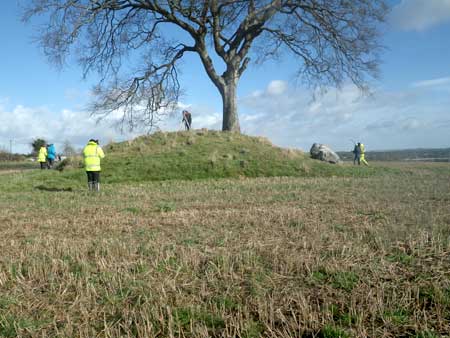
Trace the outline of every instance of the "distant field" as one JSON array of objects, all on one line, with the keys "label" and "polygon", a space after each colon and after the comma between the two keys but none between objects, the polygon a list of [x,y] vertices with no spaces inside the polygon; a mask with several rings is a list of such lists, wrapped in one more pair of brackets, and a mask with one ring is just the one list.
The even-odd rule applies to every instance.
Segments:
[{"label": "distant field", "polygon": [[[366,152],[366,158],[370,161],[397,161],[410,162],[408,161],[417,162],[450,162],[450,148],[427,149],[413,149],[397,150],[375,151],[370,151]],[[346,161],[353,161],[353,154],[349,151],[347,152],[338,152],[339,156]]]},{"label": "distant field", "polygon": [[104,184],[101,194],[87,194],[83,176],[65,175],[55,171],[24,171],[0,175],[0,337],[326,337],[447,337],[450,330],[450,167],[446,164],[374,163],[378,174],[366,177],[357,172],[365,168],[348,166],[347,177],[253,178]]},{"label": "distant field", "polygon": [[33,169],[37,169],[39,168],[39,164],[38,162],[24,161],[0,161],[0,172],[5,171],[13,171],[22,170]]}]

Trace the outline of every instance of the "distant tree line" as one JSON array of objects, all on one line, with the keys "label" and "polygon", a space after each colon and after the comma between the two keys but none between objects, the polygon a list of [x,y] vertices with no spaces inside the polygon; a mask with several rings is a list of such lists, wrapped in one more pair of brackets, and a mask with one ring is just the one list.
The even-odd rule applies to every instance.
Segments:
[{"label": "distant tree line", "polygon": [[25,156],[21,154],[11,154],[10,152],[2,150],[0,150],[0,161],[21,161],[25,159]]}]

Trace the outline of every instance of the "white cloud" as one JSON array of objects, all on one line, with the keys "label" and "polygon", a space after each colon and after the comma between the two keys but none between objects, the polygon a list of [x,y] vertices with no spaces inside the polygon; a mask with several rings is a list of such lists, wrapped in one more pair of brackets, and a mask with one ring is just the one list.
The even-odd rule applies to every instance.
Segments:
[{"label": "white cloud", "polygon": [[29,145],[32,140],[38,137],[53,143],[61,150],[62,144],[67,140],[71,142],[75,147],[81,147],[91,138],[99,138],[103,144],[111,140],[128,138],[134,134],[121,135],[119,131],[110,126],[116,121],[108,119],[102,124],[97,124],[95,118],[90,117],[87,113],[78,111],[64,110],[60,112],[54,112],[45,107],[27,107],[18,105],[11,109],[0,108],[0,118],[3,122],[0,127],[0,145],[4,145],[12,139],[14,152],[28,153],[31,150]]},{"label": "white cloud", "polygon": [[419,81],[412,83],[412,87],[420,88],[425,87],[446,87],[446,88],[450,86],[450,77],[443,77],[441,78],[420,81]]},{"label": "white cloud", "polygon": [[450,0],[402,0],[401,3],[394,7],[390,18],[393,25],[403,30],[408,31],[414,30],[417,31],[422,31],[445,22],[450,22]]},{"label": "white cloud", "polygon": [[406,131],[410,130],[419,129],[425,127],[426,127],[426,123],[415,118],[411,118],[409,119],[405,119],[401,124],[401,128]]},{"label": "white cloud", "polygon": [[273,96],[282,95],[286,90],[288,86],[286,82],[284,81],[278,80],[274,80],[270,82],[266,89],[266,93],[269,95]]},{"label": "white cloud", "polygon": [[402,117],[398,119],[386,119],[372,122],[366,125],[365,129],[368,131],[397,131],[395,132],[404,131],[409,131],[423,128],[427,128],[429,124],[426,121],[422,121],[417,118],[409,117]]},{"label": "white cloud", "polygon": [[204,128],[209,129],[221,129],[222,125],[222,118],[221,113],[215,111],[212,107],[208,106],[199,105],[195,105],[179,102],[177,107],[179,108],[175,114],[169,116],[159,124],[159,129],[165,131],[170,131],[183,130],[184,128],[182,121],[181,111],[186,108],[192,115],[192,129],[200,129]]},{"label": "white cloud", "polygon": [[[97,118],[90,116],[88,112],[65,109],[61,111],[53,111],[46,107],[26,107],[22,105],[17,105],[9,109],[1,103],[7,100],[0,100],[0,143],[0,149],[9,149],[11,139],[13,147],[13,152],[27,153],[31,151],[30,143],[34,139],[39,137],[55,144],[57,151],[61,151],[63,145],[66,140],[77,148],[81,148],[90,138],[99,139],[103,145],[112,141],[120,141],[133,138],[147,132],[143,129],[130,132],[126,130],[122,133],[116,126],[121,117],[120,113],[113,114],[97,123]],[[203,128],[214,129],[220,129],[222,120],[220,114],[209,107],[191,105],[179,102],[179,109],[190,109],[193,113],[193,127],[197,129]],[[159,125],[160,129],[169,131],[182,130],[181,113],[171,116],[167,116]]]},{"label": "white cloud", "polygon": [[450,99],[446,94],[430,96],[420,88],[411,88],[403,91],[391,92],[376,89],[372,95],[363,95],[355,86],[349,85],[339,90],[331,88],[323,95],[317,95],[315,101],[311,99],[312,94],[302,89],[286,88],[283,94],[276,96],[267,96],[267,90],[261,90],[259,95],[252,95],[240,99],[241,119],[242,130],[247,134],[266,136],[276,144],[282,146],[302,148],[307,151],[314,142],[325,143],[338,150],[344,150],[350,147],[350,139],[361,140],[368,144],[370,149],[384,149],[422,147],[448,147],[450,143],[448,136],[448,127],[450,120],[447,116]]},{"label": "white cloud", "polygon": [[[261,91],[259,96],[251,95],[240,100],[242,110],[246,112],[241,115],[241,123],[243,131],[252,135],[260,135],[269,137],[275,144],[283,146],[298,147],[307,150],[313,142],[334,143],[333,138],[340,130],[344,126],[352,120],[361,103],[361,93],[353,86],[347,86],[341,91],[331,88],[324,95],[318,95],[314,101],[310,92],[299,89],[287,88],[277,96],[271,96],[267,95],[268,90]],[[247,118],[249,114],[253,119]]]}]

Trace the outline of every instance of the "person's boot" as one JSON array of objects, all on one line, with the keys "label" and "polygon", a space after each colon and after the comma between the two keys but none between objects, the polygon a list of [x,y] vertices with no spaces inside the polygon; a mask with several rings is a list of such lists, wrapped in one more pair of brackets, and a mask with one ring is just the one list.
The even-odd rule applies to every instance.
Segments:
[{"label": "person's boot", "polygon": [[92,191],[94,188],[94,182],[88,182],[88,187],[89,191]]},{"label": "person's boot", "polygon": [[99,182],[95,182],[94,185],[94,190],[98,192],[100,191],[100,183]]}]

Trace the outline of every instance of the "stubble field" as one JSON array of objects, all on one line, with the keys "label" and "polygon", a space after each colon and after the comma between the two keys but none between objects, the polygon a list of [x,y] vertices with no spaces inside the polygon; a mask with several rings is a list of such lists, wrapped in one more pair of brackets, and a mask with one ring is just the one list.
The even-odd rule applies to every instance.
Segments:
[{"label": "stubble field", "polygon": [[0,337],[324,337],[444,337],[450,333],[450,166],[446,164],[390,164],[385,174],[359,177],[230,179],[119,184],[105,184],[100,194],[88,194],[82,181],[73,188],[47,188],[46,184],[57,172],[8,172],[0,176]]}]

